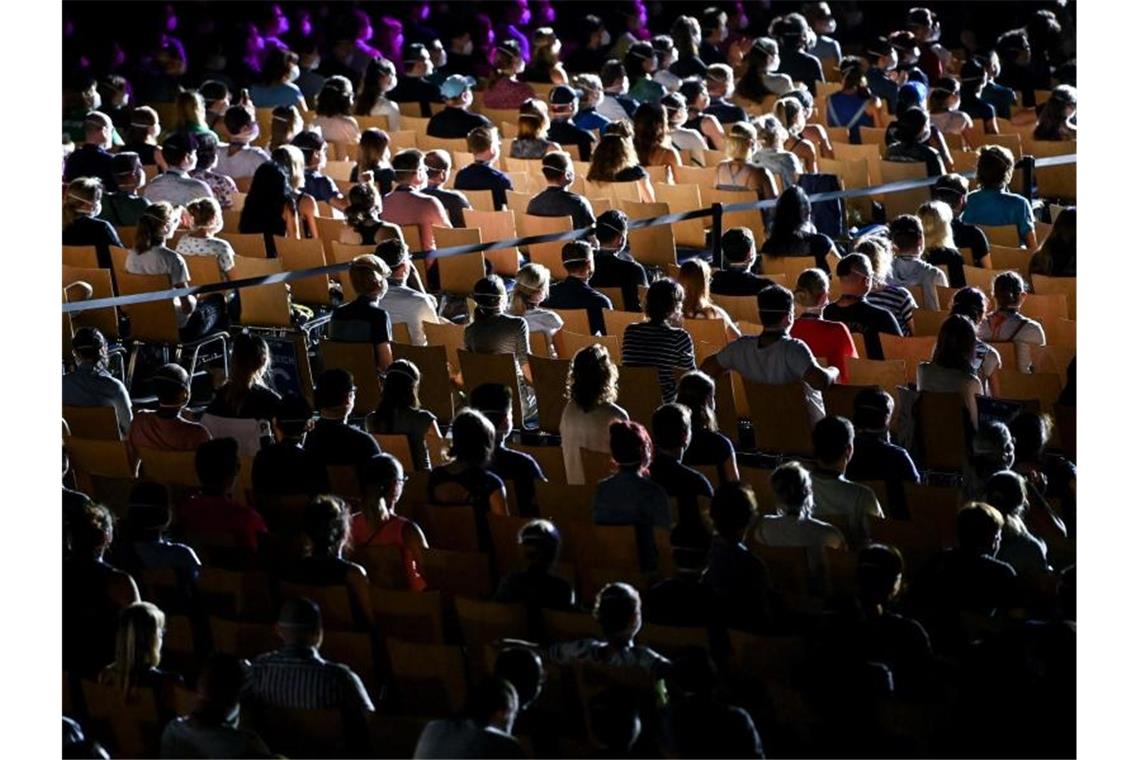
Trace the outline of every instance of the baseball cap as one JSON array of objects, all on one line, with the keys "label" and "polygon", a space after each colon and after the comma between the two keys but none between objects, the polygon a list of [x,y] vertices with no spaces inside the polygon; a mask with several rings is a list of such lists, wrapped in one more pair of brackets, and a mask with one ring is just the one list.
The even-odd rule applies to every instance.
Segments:
[{"label": "baseball cap", "polygon": [[552,88],[549,97],[549,102],[553,105],[565,105],[573,103],[580,98],[581,92],[566,85],[559,85]]},{"label": "baseball cap", "polygon": [[460,96],[466,90],[471,88],[477,83],[473,77],[454,74],[446,78],[440,87],[441,94],[446,98],[455,98]]}]

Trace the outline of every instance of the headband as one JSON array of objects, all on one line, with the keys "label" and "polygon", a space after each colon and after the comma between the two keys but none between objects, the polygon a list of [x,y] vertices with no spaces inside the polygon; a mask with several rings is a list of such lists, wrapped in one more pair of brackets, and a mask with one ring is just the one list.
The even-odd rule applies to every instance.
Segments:
[{"label": "headband", "polygon": [[420,379],[409,370],[402,366],[389,366],[386,374],[399,374],[414,380]]},{"label": "headband", "polygon": [[157,125],[157,123],[145,123],[135,122],[131,121],[129,125],[130,127],[143,128],[149,128]]},{"label": "headband", "polygon": [[75,194],[71,192],[67,192],[67,197],[78,202],[88,205],[92,205],[95,203],[95,199],[87,199]]},{"label": "headband", "polygon": [[[548,168],[560,171],[567,171],[573,168],[572,165],[566,167],[556,166],[550,163],[549,160],[553,154],[548,154],[541,160],[541,166],[544,168]],[[560,162],[562,159],[554,159]]]},{"label": "headband", "polygon": [[496,50],[505,54],[513,58],[519,58],[521,53],[509,47],[505,46],[497,46]]}]

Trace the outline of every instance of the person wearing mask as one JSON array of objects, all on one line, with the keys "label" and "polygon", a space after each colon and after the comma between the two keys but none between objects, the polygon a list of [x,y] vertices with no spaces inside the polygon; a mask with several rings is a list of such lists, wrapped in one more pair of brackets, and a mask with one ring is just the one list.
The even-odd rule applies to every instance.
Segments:
[{"label": "person wearing mask", "polygon": [[812,268],[801,272],[797,280],[794,292],[796,314],[789,335],[807,344],[813,355],[825,359],[828,367],[835,367],[839,370],[838,383],[847,384],[847,359],[859,358],[849,329],[845,324],[823,318],[822,313],[829,302],[829,281],[824,270]]},{"label": "person wearing mask", "polygon": [[474,512],[476,536],[481,552],[490,552],[492,544],[488,515],[506,515],[508,511],[505,486],[502,479],[491,470],[496,443],[495,428],[484,414],[469,407],[460,411],[452,422],[451,431],[452,442],[449,453],[450,460],[431,469],[428,480],[428,497],[431,508],[445,508],[449,506],[471,506]]},{"label": "person wearing mask", "polygon": [[605,61],[605,52],[612,42],[611,37],[602,20],[598,15],[588,14],[579,21],[577,28],[580,34],[579,43],[568,55],[566,61],[566,69],[571,72],[598,73]]},{"label": "person wearing mask", "polygon": [[774,284],[772,280],[753,273],[757,258],[754,234],[748,227],[737,227],[726,230],[722,237],[721,248],[723,259],[723,268],[717,270],[713,273],[710,285],[710,292],[715,295],[736,296],[757,296],[761,290]]},{"label": "person wearing mask", "polygon": [[627,412],[616,404],[618,372],[605,348],[597,344],[579,350],[572,358],[568,383],[568,399],[559,424],[568,483],[572,485],[584,484],[583,469],[580,450],[584,448],[593,451],[607,451],[609,447],[609,427],[612,422],[629,420]]},{"label": "person wearing mask", "polygon": [[259,166],[270,161],[271,157],[263,148],[251,145],[259,136],[258,124],[251,110],[241,105],[233,105],[226,109],[222,122],[228,142],[225,146],[219,146],[218,161],[214,170],[235,180],[253,176]]},{"label": "person wearing mask", "polygon": [[[800,174],[804,172],[804,165],[796,154],[783,148],[788,141],[788,131],[774,114],[765,114],[756,120],[756,150],[750,158],[753,164],[780,178],[784,189],[790,188],[796,184]],[[772,195],[775,196],[775,186],[773,182]],[[733,133],[738,129],[734,126]]]},{"label": "person wearing mask", "polygon": [[840,43],[830,35],[835,35],[837,28],[836,20],[827,2],[810,2],[804,6],[804,15],[811,27],[816,43],[805,51],[820,60],[822,65],[827,66],[823,61],[828,61],[833,68],[843,58]]},{"label": "person wearing mask", "polygon": [[[1000,398],[999,380],[996,373],[1002,366],[1002,361],[999,353],[985,341],[979,339],[972,365],[973,372],[981,381],[984,395]],[[951,306],[951,314],[965,316],[978,328],[985,319],[989,309],[988,297],[979,288],[967,287],[955,292]]]},{"label": "person wearing mask", "polygon": [[841,90],[826,97],[826,124],[830,127],[845,127],[848,131],[848,139],[851,144],[861,144],[860,127],[881,127],[881,112],[882,102],[876,94],[871,91],[868,80],[868,75],[864,72],[861,60],[857,58],[843,59],[840,65],[843,75]]},{"label": "person wearing mask", "polygon": [[1008,188],[1013,176],[1015,165],[1013,153],[1003,146],[987,145],[981,148],[978,156],[976,180],[978,188],[967,195],[960,221],[970,224],[993,226],[1016,225],[1022,245],[1033,251],[1038,245],[1035,232],[1035,224],[1029,201],[1020,195],[1009,192]]},{"label": "person wearing mask", "polygon": [[718,474],[718,483],[740,480],[733,441],[717,430],[716,386],[709,376],[698,370],[684,374],[678,384],[676,402],[690,409],[691,429],[691,441],[684,453],[683,463],[691,467],[704,466],[716,466]]},{"label": "person wearing mask", "polygon": [[387,277],[391,274],[388,266],[378,257],[373,254],[364,254],[354,258],[348,272],[353,290],[358,294],[355,300],[334,308],[329,326],[328,339],[335,342],[370,343],[373,347],[377,370],[382,373],[392,361],[391,348],[391,322],[388,314],[379,304],[387,290]]},{"label": "person wearing mask", "polygon": [[973,429],[978,429],[977,397],[984,394],[981,382],[974,373],[974,363],[977,347],[977,333],[975,325],[969,318],[958,315],[951,315],[942,324],[931,361],[919,363],[917,373],[917,388],[919,392],[956,393],[960,395]]},{"label": "person wearing mask", "polygon": [[887,489],[889,510],[892,517],[900,517],[905,515],[902,483],[919,483],[919,474],[908,451],[892,442],[889,429],[894,410],[893,397],[883,389],[875,387],[862,389],[854,399],[855,408],[852,422],[855,428],[854,451],[847,465],[846,475],[856,482],[885,481]]},{"label": "person wearing mask", "polygon": [[408,589],[412,591],[425,591],[427,584],[421,573],[424,551],[429,547],[422,531],[415,522],[396,513],[396,507],[402,495],[406,478],[400,462],[390,454],[382,454],[368,461],[359,471],[362,492],[361,511],[351,515],[351,543],[354,550],[362,550],[372,547],[393,546],[400,551]]},{"label": "person wearing mask", "polygon": [[828,416],[818,421],[812,432],[813,449],[817,464],[811,477],[815,505],[814,514],[825,516],[833,515],[845,518],[847,525],[845,533],[849,545],[860,546],[868,540],[870,519],[882,519],[884,514],[875,494],[869,487],[850,481],[846,475],[848,465],[854,453],[855,437],[854,427],[848,419],[837,416]]},{"label": "person wearing mask", "polygon": [[661,405],[654,413],[651,422],[653,453],[648,476],[665,490],[670,499],[677,500],[678,518],[671,535],[671,541],[674,546],[703,549],[707,548],[710,537],[702,522],[697,499],[713,497],[713,488],[704,474],[681,462],[692,438],[690,409],[676,402]]},{"label": "person wearing mask", "polygon": [[842,533],[831,524],[814,518],[813,513],[815,506],[811,474],[798,462],[792,461],[780,465],[771,472],[770,481],[776,504],[776,514],[762,516],[755,529],[756,540],[767,546],[804,548],[808,550],[810,572],[817,581],[822,579],[822,575],[825,570],[825,550],[830,549],[846,549],[846,541]]},{"label": "person wearing mask", "polygon": [[869,358],[882,360],[883,356],[879,333],[901,336],[902,332],[894,315],[883,307],[870,303],[867,297],[871,290],[873,281],[873,269],[867,256],[861,253],[854,253],[843,257],[837,265],[836,272],[842,293],[838,300],[828,305],[823,311],[824,319],[845,323],[851,332],[863,335]]},{"label": "person wearing mask", "polygon": [[631,119],[640,102],[629,94],[630,80],[621,61],[616,59],[609,59],[603,65],[599,74],[599,78],[603,88],[603,98],[598,104],[598,113],[611,121],[618,121]]},{"label": "person wearing mask", "polygon": [[759,37],[754,42],[745,57],[745,69],[737,89],[738,96],[757,105],[770,96],[782,97],[792,91],[795,87],[790,76],[778,72],[782,65],[779,47],[776,41],[769,37]]},{"label": "person wearing mask", "polygon": [[302,111],[308,110],[305,98],[296,82],[300,75],[299,58],[297,54],[287,49],[272,46],[267,52],[262,67],[262,81],[250,87],[250,96],[256,108],[274,108],[280,106],[293,106]]},{"label": "person wearing mask", "polygon": [[294,82],[300,90],[307,103],[315,102],[327,79],[320,71],[321,67],[321,59],[317,41],[317,35],[310,35],[299,39],[295,46],[295,51],[299,57],[299,76]]},{"label": "person wearing mask", "polygon": [[119,152],[112,159],[111,167],[115,177],[117,190],[104,194],[101,211],[97,217],[116,227],[135,227],[143,213],[151,202],[137,192],[146,184],[143,166],[137,153],[129,152]]},{"label": "person wearing mask", "polygon": [[658,67],[653,76],[653,80],[665,88],[667,93],[676,93],[683,80],[671,71],[669,69],[677,59],[675,46],[671,37],[666,34],[655,35],[650,41],[658,61]]},{"label": "person wearing mask", "polygon": [[967,249],[971,252],[973,265],[980,266],[990,251],[989,243],[983,231],[975,225],[963,222],[961,218],[969,188],[969,181],[957,173],[942,175],[931,189],[933,200],[940,201],[948,206],[952,214],[951,229],[954,247],[960,250]]},{"label": "person wearing mask", "polygon": [[534,501],[535,482],[548,480],[541,468],[531,455],[508,448],[506,442],[512,431],[513,394],[506,385],[489,383],[478,386],[472,391],[470,399],[472,406],[484,414],[496,430],[495,446],[489,470],[504,481],[513,484],[519,514],[523,516],[537,516],[537,508]]},{"label": "person wearing mask", "polygon": [[475,81],[471,76],[451,75],[444,80],[439,90],[444,99],[445,108],[430,118],[426,131],[429,136],[438,138],[451,139],[464,139],[473,128],[494,126],[484,115],[474,113],[469,110],[473,100],[472,91]]},{"label": "person wearing mask", "polygon": [[99,683],[110,686],[125,699],[138,698],[141,692],[151,691],[159,707],[165,708],[170,703],[174,688],[183,685],[183,677],[171,671],[160,669],[162,644],[166,626],[166,616],[157,606],[149,602],[136,602],[123,609],[119,615],[114,661],[102,670],[98,678]]},{"label": "person wearing mask", "polygon": [[594,271],[589,283],[594,288],[611,287],[621,288],[623,307],[626,311],[640,311],[639,287],[648,285],[648,278],[644,267],[632,258],[628,250],[628,217],[623,211],[612,209],[599,214],[595,226],[595,234],[599,248],[593,253]]},{"label": "person wearing mask", "polygon": [[787,74],[792,80],[804,83],[813,97],[816,93],[816,82],[826,81],[818,58],[806,52],[811,33],[806,19],[800,13],[791,13],[784,16],[775,18],[769,27],[769,35],[779,41],[779,52],[781,63],[778,69],[779,73]]},{"label": "person wearing mask", "polygon": [[426,118],[431,116],[430,103],[441,101],[441,87],[427,80],[434,70],[429,51],[422,43],[412,43],[405,47],[403,58],[404,72],[389,95],[390,100],[399,103],[419,103],[422,117]]},{"label": "person wearing mask", "polygon": [[366,419],[366,427],[370,433],[407,436],[415,469],[425,471],[431,469],[431,458],[427,443],[429,439],[437,441],[442,440],[435,415],[421,407],[419,399],[420,372],[414,363],[401,358],[390,365],[384,377],[380,402],[377,407]]},{"label": "person wearing mask", "polygon": [[443,186],[448,182],[452,167],[450,155],[446,151],[438,150],[430,150],[423,156],[427,174],[427,185],[423,188],[423,193],[439,200],[447,212],[449,220],[452,226],[458,228],[464,226],[463,210],[472,207],[464,193],[454,190],[447,189]]},{"label": "person wearing mask", "polygon": [[991,475],[985,483],[985,502],[1002,514],[1003,522],[1000,546],[995,558],[1009,564],[1016,571],[1023,593],[1028,598],[1040,597],[1050,583],[1052,569],[1049,564],[1047,547],[1045,542],[1031,531],[1025,522],[1029,511],[1029,500],[1026,481],[1024,477],[1010,470],[1004,470]]},{"label": "person wearing mask", "polygon": [[716,117],[722,125],[726,125],[747,120],[747,115],[743,108],[728,101],[735,95],[735,83],[732,68],[722,62],[709,64],[705,80],[710,101],[708,105],[702,109],[702,114]]},{"label": "person wearing mask", "polygon": [[165,364],[157,370],[153,378],[154,390],[158,397],[158,410],[140,410],[132,419],[127,435],[128,447],[136,459],[140,448],[155,449],[162,451],[193,451],[211,438],[209,431],[199,423],[185,419],[181,413],[190,401],[191,376],[178,364]]},{"label": "person wearing mask", "polygon": [[652,78],[658,67],[658,58],[655,50],[650,42],[639,40],[630,45],[625,54],[622,62],[630,83],[629,95],[640,103],[655,103],[667,93],[665,87]]},{"label": "person wearing mask", "polygon": [[930,118],[921,107],[911,107],[904,110],[899,114],[894,135],[898,140],[889,143],[884,160],[905,163],[921,163],[925,165],[928,177],[937,177],[946,173],[941,152],[929,144],[932,136]]},{"label": "person wearing mask", "polygon": [[[405,149],[396,154],[391,161],[395,174],[395,188],[383,198],[381,220],[398,225],[418,225],[424,250],[433,251],[436,247],[432,230],[433,226],[452,227],[443,205],[438,199],[423,192],[427,179],[423,153],[415,149]],[[438,271],[433,258],[428,257],[429,279],[438,279]]]},{"label": "person wearing mask", "polygon": [[881,228],[872,233],[867,234],[856,240],[852,252],[866,255],[871,263],[872,271],[872,289],[867,295],[867,299],[871,304],[884,308],[893,315],[904,335],[912,335],[914,331],[914,315],[918,308],[918,304],[911,292],[906,287],[888,282],[892,275],[894,259],[888,228]]},{"label": "person wearing mask", "polygon": [[619,122],[608,127],[597,148],[593,150],[592,159],[586,179],[597,189],[607,188],[611,183],[633,183],[639,200],[643,202],[655,202],[655,194],[648,172],[639,162],[633,139],[633,131],[627,122]]},{"label": "person wearing mask", "polygon": [[768,629],[772,616],[770,600],[773,590],[771,578],[766,564],[745,546],[745,537],[749,527],[754,524],[757,511],[756,497],[750,485],[739,481],[724,483],[717,488],[711,503],[709,513],[715,531],[709,550],[707,567],[701,580],[719,596],[722,621],[732,629],[758,632]]},{"label": "person wearing mask", "polygon": [[190,499],[179,519],[180,528],[188,537],[209,545],[234,546],[244,551],[250,560],[268,529],[261,515],[241,498],[234,497],[238,492],[238,476],[241,466],[237,441],[232,438],[218,438],[200,444],[195,454],[195,469],[201,490]]},{"label": "person wearing mask", "polygon": [[329,489],[328,476],[324,464],[316,454],[304,448],[306,436],[313,426],[313,409],[305,398],[298,394],[289,394],[282,398],[276,409],[272,420],[275,442],[261,448],[254,457],[252,468],[253,491],[259,497],[314,496]]},{"label": "person wearing mask", "polygon": [[468,150],[473,154],[474,162],[456,172],[454,187],[458,190],[491,190],[494,205],[496,209],[506,208],[506,191],[513,189],[512,181],[506,174],[493,166],[500,156],[500,140],[496,128],[479,128],[472,129],[466,136]]},{"label": "person wearing mask", "polygon": [[114,129],[111,120],[107,115],[97,111],[89,112],[83,121],[84,144],[71,153],[66,160],[64,168],[64,181],[68,182],[83,177],[98,179],[109,192],[118,189],[112,167],[112,156],[109,150],[112,146],[112,136]]},{"label": "person wearing mask", "polygon": [[580,229],[592,227],[596,221],[591,204],[586,198],[568,189],[575,179],[575,173],[572,160],[566,152],[551,152],[542,157],[542,172],[547,184],[546,189],[533,196],[528,204],[526,213],[535,216],[571,216],[573,229]]},{"label": "person wearing mask", "polygon": [[561,145],[547,138],[550,125],[549,108],[544,101],[532,98],[524,102],[518,109],[517,134],[512,142],[510,158],[527,160],[540,159],[548,152],[561,150]]},{"label": "person wearing mask", "polygon": [[[908,84],[919,85],[923,88],[929,88],[930,79],[918,64],[921,53],[918,39],[913,32],[906,30],[900,30],[888,34],[889,44],[897,51],[898,59],[897,69],[900,74],[900,82],[904,87]],[[901,80],[901,75],[905,75],[905,81]]]},{"label": "person wearing mask", "polygon": [[811,206],[806,192],[800,186],[790,185],[779,196],[768,234],[759,252],[774,257],[791,257],[814,256],[817,268],[828,274],[830,269],[828,262],[829,257],[838,258],[838,252],[832,240],[826,235],[817,232],[811,218]]},{"label": "person wearing mask", "polygon": [[960,84],[960,98],[959,109],[977,123],[981,123],[985,134],[997,134],[999,130],[996,121],[997,115],[996,110],[992,104],[986,102],[981,98],[987,76],[983,62],[978,57],[972,57],[961,64],[958,75]]},{"label": "person wearing mask", "polygon": [[[1013,106],[1017,104],[1018,93],[998,81],[999,77],[1006,79],[1002,76],[1003,70],[1001,57],[1005,53],[999,54],[999,50],[996,48],[981,55],[979,59],[983,66],[985,77],[980,95],[980,99],[994,108],[997,117],[1011,120]],[[1012,34],[1016,35],[1016,29]],[[1020,54],[1019,50],[1015,53]]]},{"label": "person wearing mask", "polygon": [[925,242],[922,222],[915,215],[901,215],[890,223],[891,242],[894,249],[894,256],[888,283],[905,287],[919,286],[923,289],[924,308],[938,310],[939,305],[937,287],[948,287],[947,277],[939,268],[924,260],[922,256]]},{"label": "person wearing mask", "polygon": [[701,36],[701,42],[699,46],[699,53],[701,60],[710,65],[726,64],[727,60],[722,49],[728,38],[727,13],[716,7],[708,7],[702,11],[700,20]]},{"label": "person wearing mask", "polygon": [[387,288],[377,305],[387,313],[392,324],[407,324],[413,345],[426,345],[426,338],[422,326],[425,322],[434,324],[439,322],[436,299],[424,291],[415,270],[406,244],[399,238],[392,238],[376,244],[375,254],[389,269]]},{"label": "person wearing mask", "polygon": [[783,286],[773,285],[761,291],[758,297],[759,311],[764,332],[759,336],[738,339],[703,361],[700,369],[714,379],[730,370],[738,372],[744,380],[760,384],[783,385],[798,382],[802,383],[808,416],[813,425],[825,415],[821,390],[831,385],[838,379],[839,371],[836,367],[821,367],[805,343],[789,336],[788,332],[795,320],[793,294]]},{"label": "person wearing mask", "polygon": [[536,97],[534,89],[528,84],[518,79],[526,66],[526,57],[522,54],[519,43],[514,40],[504,40],[495,47],[492,59],[492,73],[484,97],[484,103],[486,107],[495,109],[512,110],[518,109],[526,100]]},{"label": "person wearing mask", "polygon": [[400,114],[397,104],[386,96],[395,88],[397,81],[395,63],[382,58],[374,58],[368,65],[365,71],[359,95],[356,100],[355,113],[359,116],[386,116],[389,130],[400,130]]},{"label": "person wearing mask", "polygon": [[704,77],[707,72],[707,64],[700,56],[701,28],[697,19],[687,15],[680,15],[674,22],[669,33],[675,44],[678,58],[670,66],[671,73],[683,79],[695,77]]},{"label": "person wearing mask", "polygon": [[349,204],[348,199],[342,194],[335,182],[323,172],[327,165],[327,143],[320,133],[313,130],[306,130],[300,132],[292,138],[291,144],[301,150],[304,161],[304,178],[303,192],[318,202],[328,202],[332,207],[344,212]]},{"label": "person wearing mask", "polygon": [[709,264],[699,257],[693,257],[680,266],[678,280],[682,286],[685,294],[682,306],[682,316],[686,319],[719,319],[723,323],[726,336],[732,339],[740,338],[741,331],[730,315],[721,307],[714,303],[711,298],[710,287],[712,276]]},{"label": "person wearing mask", "polygon": [[550,296],[550,270],[542,264],[529,263],[520,268],[515,279],[515,286],[512,292],[510,313],[515,316],[522,317],[527,323],[531,336],[541,335],[547,346],[554,345],[555,337],[564,325],[563,319],[555,312],[541,306]]},{"label": "person wearing mask", "polygon": [[578,111],[579,93],[568,85],[562,84],[554,87],[551,91],[549,97],[550,126],[547,132],[547,138],[562,146],[577,145],[581,161],[590,161],[597,138],[589,131],[576,125],[573,120]]},{"label": "person wearing mask", "polygon": [[471,296],[476,305],[471,321],[464,330],[464,350],[478,353],[505,354],[514,356],[516,374],[520,383],[520,391],[525,395],[520,401],[524,419],[529,419],[538,412],[532,395],[530,366],[527,362],[530,350],[529,327],[525,319],[506,312],[507,296],[504,281],[497,275],[491,274],[475,283]]},{"label": "person wearing mask", "polygon": [[667,94],[660,102],[666,112],[669,142],[679,151],[687,151],[692,163],[699,166],[704,166],[706,162],[705,151],[708,147],[708,142],[704,134],[698,130],[686,125],[690,120],[687,102],[680,92]]},{"label": "person wearing mask", "polygon": [[240,698],[248,680],[249,666],[245,661],[232,655],[216,652],[208,658],[198,680],[194,706],[188,714],[176,718],[166,725],[161,735],[160,756],[165,758],[184,757],[215,757],[270,758],[274,756],[260,736],[249,728],[239,727],[241,712]]},{"label": "person wearing mask", "polygon": [[65,406],[91,407],[96,406],[110,406],[114,408],[120,437],[126,437],[130,428],[132,417],[131,399],[125,385],[107,371],[108,347],[106,339],[96,327],[80,327],[72,337],[72,351],[75,362],[75,370],[65,375],[62,380],[62,401]]},{"label": "person wearing mask", "polygon": [[1046,336],[1040,323],[1023,315],[1020,311],[1027,293],[1026,283],[1016,271],[1001,272],[994,280],[992,286],[996,310],[978,324],[977,336],[988,343],[1003,342],[1012,342],[1015,348],[1019,370],[1025,374],[1033,371],[1033,348],[1046,345]]},{"label": "person wearing mask", "polygon": [[503,678],[495,677],[486,680],[471,690],[462,715],[452,718],[433,720],[425,726],[416,745],[413,756],[417,758],[436,758],[475,757],[520,759],[528,757],[512,733],[519,710],[519,696],[514,686]]},{"label": "person wearing mask", "polygon": [[941,28],[937,15],[927,8],[919,7],[908,10],[907,27],[914,36],[920,51],[917,62],[918,66],[928,78],[932,82],[943,76],[945,65],[951,59],[951,54],[939,43]]},{"label": "person wearing mask", "polygon": [[945,266],[947,277],[951,287],[961,288],[966,286],[963,255],[956,246],[953,236],[952,222],[953,216],[949,206],[941,201],[928,201],[919,207],[918,214],[923,230],[924,245],[921,258],[933,266]]},{"label": "person wearing mask", "polygon": [[347,420],[355,405],[356,388],[351,373],[342,369],[327,369],[318,377],[314,393],[319,418],[306,437],[304,446],[306,451],[314,454],[323,466],[358,466],[382,452],[373,437],[356,427],[349,425]]},{"label": "person wearing mask", "polygon": [[574,126],[589,131],[596,131],[600,134],[604,133],[606,128],[613,122],[599,111],[599,107],[605,100],[606,96],[600,79],[597,74],[588,73],[575,75],[572,82],[573,88],[579,92],[579,107],[577,112],[571,120]]},{"label": "person wearing mask", "polygon": [[670,403],[673,399],[676,391],[675,370],[687,371],[696,369],[692,337],[680,327],[681,310],[684,299],[684,290],[675,280],[664,278],[651,284],[647,292],[645,310],[646,320],[626,326],[622,346],[622,365],[652,367],[657,369],[663,400]]},{"label": "person wearing mask", "polygon": [[144,191],[145,198],[152,203],[165,201],[174,206],[183,206],[199,198],[213,198],[214,194],[209,185],[202,180],[191,177],[189,173],[197,164],[197,153],[198,139],[190,134],[176,133],[165,139],[162,148],[162,156],[167,168],[147,185]]},{"label": "person wearing mask", "polygon": [[865,54],[869,62],[869,66],[866,76],[868,88],[871,93],[885,102],[890,114],[896,114],[900,89],[906,82],[906,75],[899,70],[899,53],[886,36],[877,36],[865,45]]}]

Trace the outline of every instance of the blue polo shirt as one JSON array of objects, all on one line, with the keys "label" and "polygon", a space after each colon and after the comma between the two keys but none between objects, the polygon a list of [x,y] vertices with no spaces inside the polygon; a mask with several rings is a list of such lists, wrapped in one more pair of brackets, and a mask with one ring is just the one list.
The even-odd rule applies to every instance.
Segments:
[{"label": "blue polo shirt", "polygon": [[968,224],[995,226],[1017,225],[1022,243],[1030,231],[1034,229],[1034,222],[1029,201],[1019,195],[1002,190],[992,189],[978,189],[968,194],[961,220]]},{"label": "blue polo shirt", "polygon": [[506,207],[506,191],[513,190],[513,185],[509,177],[504,173],[486,163],[477,161],[465,167],[458,172],[455,177],[454,187],[459,190],[491,190],[495,207],[500,210]]}]

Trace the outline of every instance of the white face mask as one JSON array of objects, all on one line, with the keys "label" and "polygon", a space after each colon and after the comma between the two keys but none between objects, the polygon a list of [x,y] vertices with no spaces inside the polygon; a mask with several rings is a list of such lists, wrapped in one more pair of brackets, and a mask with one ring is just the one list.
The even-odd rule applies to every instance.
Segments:
[{"label": "white face mask", "polygon": [[91,212],[91,216],[96,217],[100,216],[102,209],[102,205],[100,201],[93,204]]},{"label": "white face mask", "polygon": [[290,66],[288,77],[288,82],[295,82],[299,78],[300,72],[300,68],[295,64]]},{"label": "white face mask", "polygon": [[315,55],[311,60],[307,68],[312,71],[319,69],[321,63],[321,59],[319,55]]},{"label": "white face mask", "polygon": [[832,34],[836,31],[837,25],[834,18],[828,18],[816,27],[816,33],[823,35],[828,35]]},{"label": "white face mask", "polygon": [[603,28],[600,44],[603,47],[609,46],[612,40],[609,31]]},{"label": "white face mask", "polygon": [[468,39],[460,48],[460,54],[465,56],[469,56],[473,54],[474,48],[474,44],[472,40]]},{"label": "white face mask", "polygon": [[91,110],[96,110],[100,109],[102,104],[102,100],[100,95],[98,91],[93,91],[91,98]]}]

